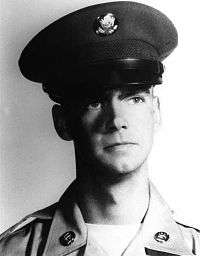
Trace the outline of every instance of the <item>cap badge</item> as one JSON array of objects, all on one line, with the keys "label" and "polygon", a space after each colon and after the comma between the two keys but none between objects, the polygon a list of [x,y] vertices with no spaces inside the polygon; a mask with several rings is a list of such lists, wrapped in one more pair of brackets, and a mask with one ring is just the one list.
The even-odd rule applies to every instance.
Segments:
[{"label": "cap badge", "polygon": [[165,232],[158,232],[154,235],[154,239],[158,242],[163,243],[163,242],[167,242],[169,238],[169,234],[168,234]]},{"label": "cap badge", "polygon": [[106,15],[102,15],[98,17],[97,18],[94,23],[94,25],[95,33],[102,36],[105,36],[113,34],[117,29],[118,27],[118,22],[114,15],[111,13],[107,13]]}]

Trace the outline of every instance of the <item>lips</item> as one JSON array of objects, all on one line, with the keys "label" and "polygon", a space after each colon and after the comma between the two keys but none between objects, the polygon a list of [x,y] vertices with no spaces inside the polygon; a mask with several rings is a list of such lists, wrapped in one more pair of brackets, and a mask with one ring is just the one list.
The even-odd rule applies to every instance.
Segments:
[{"label": "lips", "polygon": [[130,146],[128,145],[132,146],[130,145],[135,145],[138,143],[128,142],[121,142],[119,143],[113,143],[108,145],[103,148],[105,149],[109,149],[114,148],[120,146],[118,147],[123,146],[127,146],[125,145]]}]

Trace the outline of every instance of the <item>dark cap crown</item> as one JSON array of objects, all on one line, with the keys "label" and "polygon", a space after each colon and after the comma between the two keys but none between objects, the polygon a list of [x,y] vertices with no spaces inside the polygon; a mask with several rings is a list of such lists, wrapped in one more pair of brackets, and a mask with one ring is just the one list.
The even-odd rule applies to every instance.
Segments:
[{"label": "dark cap crown", "polygon": [[[177,32],[172,22],[161,12],[149,6],[134,2],[121,1],[100,4],[87,7],[67,15],[54,22],[44,29],[31,40],[22,53],[19,61],[19,65],[22,73],[25,77],[33,81],[44,83],[49,85],[45,87],[47,91],[50,87],[56,91],[68,90],[70,85],[84,86],[84,84],[91,84],[103,76],[103,80],[98,83],[112,83],[124,84],[129,83],[133,80],[132,84],[153,84],[160,83],[163,70],[160,62],[170,54],[177,45]],[[62,81],[62,88],[58,86],[54,89],[51,85],[53,81]],[[109,74],[102,73],[102,70],[106,70]],[[116,74],[111,74],[110,71],[116,71]],[[145,71],[146,77],[141,77]],[[119,76],[113,81],[113,77]],[[130,70],[134,71],[130,75]],[[119,73],[123,70],[124,74]],[[135,70],[139,71],[134,74]]]}]

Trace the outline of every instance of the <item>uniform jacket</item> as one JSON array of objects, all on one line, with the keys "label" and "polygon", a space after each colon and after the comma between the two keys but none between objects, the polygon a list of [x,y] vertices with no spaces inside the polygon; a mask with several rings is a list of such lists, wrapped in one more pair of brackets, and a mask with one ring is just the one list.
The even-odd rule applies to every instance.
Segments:
[{"label": "uniform jacket", "polygon": [[[88,235],[86,226],[76,201],[76,182],[74,182],[67,190],[61,198],[58,203],[29,215],[20,222],[9,229],[0,236],[0,256],[6,256],[70,256],[106,256],[106,254],[100,247],[94,239]],[[200,234],[198,230],[181,224],[174,221],[172,214],[168,207],[152,184],[150,182],[150,197],[149,206],[140,228],[134,240],[125,252],[124,256],[143,256],[147,255],[154,256],[178,256],[200,255]]]}]

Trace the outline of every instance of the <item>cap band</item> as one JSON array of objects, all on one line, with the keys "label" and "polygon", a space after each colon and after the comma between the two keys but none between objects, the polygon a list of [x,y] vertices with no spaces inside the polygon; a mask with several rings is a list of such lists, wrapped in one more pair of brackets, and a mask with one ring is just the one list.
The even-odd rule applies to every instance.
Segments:
[{"label": "cap band", "polygon": [[[89,91],[100,90],[104,90],[114,88],[118,88],[130,86],[144,87],[148,87],[153,86],[157,84],[161,84],[162,80],[163,66],[161,62],[157,61],[144,60],[136,59],[121,59],[117,60],[108,60],[103,62],[93,63],[87,66],[74,68],[74,69],[67,72],[63,72],[63,71],[58,74],[53,73],[53,77],[49,77],[48,81],[45,83],[43,83],[43,87],[44,91],[48,93],[51,98],[55,98],[60,99],[64,98],[73,99],[74,95],[76,98],[78,93],[83,95]],[[66,73],[66,77],[62,75]]]}]

